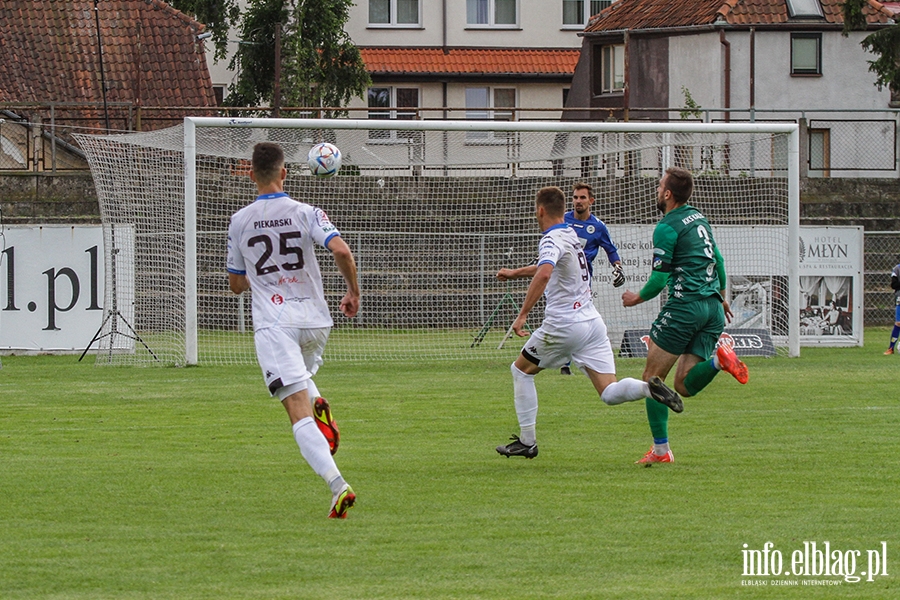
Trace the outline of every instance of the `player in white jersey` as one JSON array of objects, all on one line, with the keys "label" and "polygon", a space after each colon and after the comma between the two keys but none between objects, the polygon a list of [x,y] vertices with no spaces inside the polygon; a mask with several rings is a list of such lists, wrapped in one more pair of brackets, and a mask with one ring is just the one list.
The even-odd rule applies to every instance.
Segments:
[{"label": "player in white jersey", "polygon": [[605,323],[592,303],[589,269],[580,241],[575,233],[564,221],[566,196],[558,187],[545,187],[538,191],[535,202],[538,225],[543,233],[539,244],[538,264],[516,269],[501,269],[496,276],[502,281],[533,277],[519,314],[511,325],[513,330],[520,338],[528,335],[525,329],[527,316],[543,294],[546,301],[544,318],[540,327],[534,331],[511,367],[514,387],[514,403],[521,433],[511,438],[511,443],[495,448],[500,455],[533,458],[538,454],[535,431],[538,405],[534,376],[543,369],[558,368],[571,361],[589,377],[602,400],[608,404],[619,404],[651,397],[666,404],[680,403],[680,398],[658,378],[645,382],[630,378],[616,381],[614,358]]},{"label": "player in white jersey", "polygon": [[349,318],[359,311],[360,294],[354,257],[349,247],[321,209],[291,199],[284,191],[285,168],[283,151],[278,144],[264,142],[254,146],[251,175],[259,193],[255,201],[232,216],[228,231],[227,268],[231,290],[237,294],[250,290],[257,357],[270,393],[280,399],[290,418],[295,440],[307,462],[330,486],[333,494],[330,518],[344,518],[357,497],[341,475],[332,456],[338,447],[339,433],[328,404],[320,395],[312,379],[321,364],[326,341],[333,323],[324,295],[320,270],[314,252],[314,243],[329,249],[348,289],[340,304],[340,311]]}]

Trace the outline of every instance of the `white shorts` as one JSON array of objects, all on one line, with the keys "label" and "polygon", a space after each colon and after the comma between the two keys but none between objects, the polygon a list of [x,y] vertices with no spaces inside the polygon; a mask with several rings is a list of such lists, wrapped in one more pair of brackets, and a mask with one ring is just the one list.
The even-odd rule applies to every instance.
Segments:
[{"label": "white shorts", "polygon": [[322,357],[331,327],[309,329],[291,328],[274,328],[262,329],[255,331],[254,338],[258,362],[262,370],[265,381],[271,395],[276,396],[279,388],[289,385],[305,382],[313,377],[323,362]]},{"label": "white shorts", "polygon": [[615,362],[605,323],[601,317],[591,320],[568,324],[563,326],[542,324],[531,336],[522,349],[522,353],[527,359],[543,369],[558,368],[570,362],[579,367],[584,367],[603,374],[615,374]]}]

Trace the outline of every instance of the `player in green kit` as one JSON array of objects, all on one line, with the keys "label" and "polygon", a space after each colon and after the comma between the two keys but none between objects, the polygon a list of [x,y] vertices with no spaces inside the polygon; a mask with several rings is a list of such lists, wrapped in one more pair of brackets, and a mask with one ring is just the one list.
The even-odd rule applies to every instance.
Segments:
[{"label": "player in green kit", "polygon": [[[647,359],[643,375],[645,382],[655,376],[665,380],[671,368],[677,364],[674,387],[678,394],[687,397],[696,395],[710,383],[720,370],[728,371],[742,384],[748,383],[748,369],[727,344],[717,345],[719,337],[732,314],[725,297],[726,277],[723,259],[715,243],[709,222],[697,209],[687,204],[693,190],[693,179],[690,171],[670,167],[659,181],[657,207],[664,215],[654,230],[652,274],[638,294],[627,289],[622,298],[624,306],[630,307],[652,299],[668,286],[668,299],[651,327]],[[638,463],[674,462],[668,443],[668,409],[678,412],[683,408],[680,398],[675,397],[664,404],[652,399],[645,400],[654,445]]]}]

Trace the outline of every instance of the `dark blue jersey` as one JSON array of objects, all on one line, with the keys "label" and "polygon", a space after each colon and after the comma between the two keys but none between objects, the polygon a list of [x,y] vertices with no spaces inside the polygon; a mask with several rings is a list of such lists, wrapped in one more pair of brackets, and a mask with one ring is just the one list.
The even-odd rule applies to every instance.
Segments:
[{"label": "dark blue jersey", "polygon": [[589,270],[592,277],[593,262],[602,246],[611,265],[620,260],[616,247],[612,242],[607,227],[603,222],[591,214],[585,222],[576,218],[573,210],[565,213],[564,218],[566,223],[573,228],[579,239],[581,240],[585,256],[588,262]]}]

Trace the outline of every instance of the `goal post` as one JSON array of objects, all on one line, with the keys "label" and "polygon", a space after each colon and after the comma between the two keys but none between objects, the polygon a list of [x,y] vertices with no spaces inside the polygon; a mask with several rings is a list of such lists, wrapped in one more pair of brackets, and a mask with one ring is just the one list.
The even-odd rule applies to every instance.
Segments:
[{"label": "goal post", "polygon": [[[652,231],[659,218],[654,201],[658,179],[667,166],[683,166],[695,173],[695,195],[690,202],[708,217],[725,259],[735,320],[725,331],[763,333],[777,355],[799,356],[799,129],[795,123],[636,123],[350,120],[187,117],[182,126],[154,132],[112,136],[79,136],[94,174],[104,226],[127,225],[134,229],[134,327],[153,353],[136,344],[131,352],[101,352],[97,360],[162,364],[230,364],[255,362],[249,299],[230,294],[224,269],[225,236],[230,215],[256,197],[248,173],[253,144],[273,140],[284,146],[288,170],[286,190],[293,198],[324,208],[356,254],[363,300],[357,319],[346,319],[335,309],[345,287],[326,250],[319,254],[327,298],[337,316],[325,357],[329,360],[448,360],[478,357],[512,360],[520,348],[516,340],[502,341],[529,282],[500,283],[495,277],[498,268],[524,266],[534,259],[539,236],[532,203],[538,188],[556,184],[569,196],[574,182],[590,183],[597,199],[592,212],[607,224],[625,266],[628,289],[639,290],[648,275]],[[628,310],[621,306],[621,289],[610,286],[610,266],[602,250],[594,263],[593,294],[616,350],[626,350],[628,338],[647,329],[665,297]],[[307,149],[321,140],[335,143],[343,153],[343,170],[330,180],[311,176],[305,162]],[[540,303],[528,321],[536,327],[543,313]]]}]

